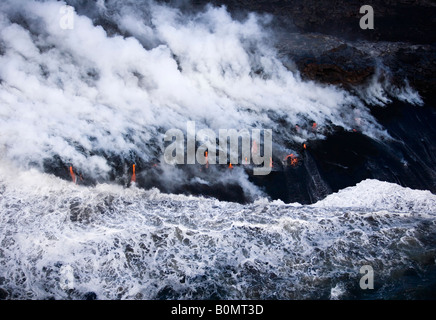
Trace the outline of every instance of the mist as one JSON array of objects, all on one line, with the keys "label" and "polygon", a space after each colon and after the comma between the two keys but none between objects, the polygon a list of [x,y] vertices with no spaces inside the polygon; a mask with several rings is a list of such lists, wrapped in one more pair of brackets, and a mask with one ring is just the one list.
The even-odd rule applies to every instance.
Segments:
[{"label": "mist", "polygon": [[[47,163],[55,162],[72,167],[86,178],[102,181],[113,179],[115,162],[122,163],[126,177],[130,165],[139,161],[149,164],[162,163],[160,177],[172,185],[187,182],[179,168],[163,165],[164,133],[170,129],[184,130],[188,121],[195,121],[198,129],[210,129],[216,133],[220,129],[271,129],[273,133],[274,154],[278,158],[297,151],[291,147],[312,139],[322,139],[335,127],[341,127],[348,131],[355,129],[374,139],[390,139],[389,135],[369,112],[368,104],[383,105],[387,102],[383,87],[376,81],[354,95],[338,87],[302,80],[299,73],[286,68],[273,45],[274,37],[269,28],[273,22],[272,16],[251,13],[240,19],[234,19],[224,7],[205,6],[202,10],[189,11],[189,1],[178,7],[149,1],[98,1],[93,4],[71,1],[76,8],[73,29],[65,30],[60,27],[61,9],[66,3],[57,1],[22,1],[3,1],[0,5],[0,145],[1,158],[23,169],[36,168],[47,171]],[[243,170],[235,171],[233,179],[255,191]],[[410,96],[418,103],[420,98],[411,88],[397,93],[405,99]],[[105,27],[95,24],[96,20],[104,22]]]}]

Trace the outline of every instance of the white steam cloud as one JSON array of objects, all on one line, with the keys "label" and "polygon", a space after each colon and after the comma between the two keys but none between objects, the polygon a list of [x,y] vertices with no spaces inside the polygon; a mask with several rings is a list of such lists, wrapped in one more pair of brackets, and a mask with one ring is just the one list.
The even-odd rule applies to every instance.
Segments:
[{"label": "white steam cloud", "polygon": [[[279,59],[264,25],[269,23],[268,17],[251,14],[243,21],[234,20],[224,8],[208,7],[200,13],[182,15],[181,10],[149,1],[112,3],[118,10],[111,16],[118,29],[129,36],[108,35],[101,26],[95,26],[89,17],[75,13],[73,30],[65,30],[60,27],[60,9],[66,3],[55,1],[3,1],[0,5],[0,141],[1,157],[24,166],[42,166],[43,160],[57,156],[86,174],[105,178],[111,169],[104,154],[116,154],[127,160],[132,152],[145,161],[162,156],[163,133],[169,128],[185,129],[187,121],[195,121],[198,126],[215,130],[222,128],[258,128],[274,130],[273,142],[280,145],[284,141],[301,142],[314,137],[313,131],[304,130],[304,124],[316,122],[321,133],[333,124],[349,130],[358,126],[364,133],[374,137],[386,136],[359,98],[335,87],[302,81],[298,75],[286,69]],[[95,14],[108,17],[110,8],[106,8],[103,1],[98,1]],[[303,128],[298,134],[290,131],[297,123]],[[284,119],[290,128],[278,124],[276,119]]]}]

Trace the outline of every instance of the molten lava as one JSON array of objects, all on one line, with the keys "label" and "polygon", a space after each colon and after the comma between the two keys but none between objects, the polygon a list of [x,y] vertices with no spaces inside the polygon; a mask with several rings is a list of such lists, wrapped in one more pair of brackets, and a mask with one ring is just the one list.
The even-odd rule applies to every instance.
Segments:
[{"label": "molten lava", "polygon": [[298,159],[294,154],[290,154],[285,157],[285,161],[289,161],[290,163],[290,165],[295,166],[298,164]]},{"label": "molten lava", "polygon": [[136,182],[136,166],[137,165],[133,164],[133,172],[131,180],[131,182]]},{"label": "molten lava", "polygon": [[73,168],[71,165],[69,169],[70,173],[73,183],[76,183],[76,176],[73,170]]}]

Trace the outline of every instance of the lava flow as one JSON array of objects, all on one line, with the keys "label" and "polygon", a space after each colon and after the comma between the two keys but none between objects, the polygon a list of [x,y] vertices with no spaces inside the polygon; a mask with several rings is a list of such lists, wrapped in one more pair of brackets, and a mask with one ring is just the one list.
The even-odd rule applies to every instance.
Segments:
[{"label": "lava flow", "polygon": [[286,161],[290,161],[290,165],[295,166],[298,164],[298,158],[293,154],[289,154],[291,155],[287,155],[284,160]]},{"label": "lava flow", "polygon": [[75,174],[72,166],[71,165],[69,169],[70,173],[73,183],[76,183],[76,176]]},{"label": "lava flow", "polygon": [[131,180],[131,182],[136,182],[136,166],[137,165],[133,164],[133,172]]}]

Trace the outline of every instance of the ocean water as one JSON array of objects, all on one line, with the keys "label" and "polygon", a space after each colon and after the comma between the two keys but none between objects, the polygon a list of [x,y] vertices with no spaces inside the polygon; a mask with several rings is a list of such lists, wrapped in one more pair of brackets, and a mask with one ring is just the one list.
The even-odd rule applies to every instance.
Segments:
[{"label": "ocean water", "polygon": [[[418,191],[375,180],[366,180],[312,205],[287,204],[260,199],[251,204],[244,205],[203,198],[164,194],[155,189],[147,190],[102,184],[95,187],[79,186],[34,170],[20,173],[2,165],[0,177],[0,215],[1,229],[0,270],[1,288],[7,291],[12,299],[84,299],[94,295],[99,299],[315,299],[434,298],[435,282],[436,196],[427,191]],[[374,271],[374,290],[360,290],[360,267],[370,265]]]}]

